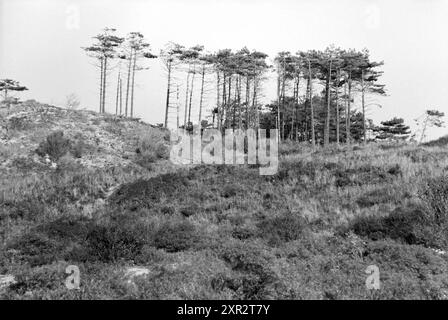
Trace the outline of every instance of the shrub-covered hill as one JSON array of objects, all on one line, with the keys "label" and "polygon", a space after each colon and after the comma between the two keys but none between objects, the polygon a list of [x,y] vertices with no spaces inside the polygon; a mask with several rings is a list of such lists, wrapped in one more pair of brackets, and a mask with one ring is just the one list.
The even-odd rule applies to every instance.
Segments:
[{"label": "shrub-covered hill", "polygon": [[[145,167],[159,158],[167,158],[167,147],[169,137],[167,133],[161,129],[142,122],[137,119],[129,119],[83,110],[69,110],[39,103],[33,100],[29,100],[9,108],[3,105],[0,109],[0,170],[5,171],[23,170],[31,166],[34,170],[49,162],[45,158],[45,153],[49,153],[53,167],[65,154],[63,142],[68,140],[68,155],[75,159],[78,164],[90,168],[94,167],[101,168],[113,166],[123,166],[139,164]],[[60,144],[62,150],[40,150],[41,152],[35,152],[41,143],[50,135],[57,132],[63,132],[63,141],[54,141],[55,144]],[[55,152],[54,156],[51,152]]]},{"label": "shrub-covered hill", "polygon": [[[37,155],[46,170],[9,164],[10,172],[2,176],[15,178],[2,183],[0,203],[0,274],[14,280],[0,290],[0,298],[39,299],[116,299],[131,298],[164,299],[448,299],[448,177],[448,151],[442,147],[371,144],[367,146],[343,146],[313,151],[307,145],[289,143],[281,144],[279,172],[273,176],[260,176],[255,166],[225,166],[167,167],[158,138],[137,143],[121,154],[110,153],[119,160],[106,166],[95,166],[85,162],[72,165],[79,159],[72,143],[60,142],[68,152],[48,165]],[[80,269],[80,289],[72,291],[65,286],[66,268],[71,264]],[[131,133],[137,126],[150,127],[128,120],[114,120],[113,125],[122,127],[121,139],[133,139]],[[379,269],[380,289],[372,290],[366,287],[367,269],[373,265]],[[25,152],[17,153],[32,158],[36,149],[45,150],[49,130]],[[110,124],[110,117],[91,114],[102,130]],[[17,130],[8,140],[18,139],[24,132]],[[64,137],[75,138],[66,128]],[[61,121],[54,121],[55,130],[59,128]],[[20,170],[27,170],[28,174],[19,176]],[[102,153],[96,149],[89,156]]]}]

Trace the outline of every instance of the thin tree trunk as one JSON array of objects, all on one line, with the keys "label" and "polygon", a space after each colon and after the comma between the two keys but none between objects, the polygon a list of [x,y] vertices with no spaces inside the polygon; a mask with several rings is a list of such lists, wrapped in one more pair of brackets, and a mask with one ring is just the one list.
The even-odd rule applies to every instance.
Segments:
[{"label": "thin tree trunk", "polygon": [[116,106],[115,113],[116,117],[118,115],[119,107],[119,98],[120,82],[120,70],[118,73],[117,83],[116,98]]},{"label": "thin tree trunk", "polygon": [[280,89],[281,91],[280,86],[281,81],[280,79],[280,75],[278,75],[277,80],[277,119],[276,123],[277,131],[277,137],[279,142],[281,137],[280,128]]},{"label": "thin tree trunk", "polygon": [[336,142],[338,146],[340,142],[340,123],[339,104],[339,93],[340,75],[340,68],[337,73],[336,92],[336,135]]},{"label": "thin tree trunk", "polygon": [[258,130],[259,124],[259,117],[257,105],[257,92],[258,80],[256,74],[254,77],[253,92],[252,103],[252,107],[254,111],[255,115],[255,126]]},{"label": "thin tree trunk", "polygon": [[131,49],[128,65],[127,81],[126,88],[125,113],[125,117],[129,116],[128,115],[128,110],[129,94],[130,84],[131,70],[132,64],[133,50]]},{"label": "thin tree trunk", "polygon": [[295,113],[295,128],[294,137],[295,141],[298,141],[299,120],[299,94],[300,76],[297,77],[296,86],[296,96],[294,100],[296,104]]},{"label": "thin tree trunk", "polygon": [[237,95],[237,91],[238,85],[237,78],[235,78],[236,83],[235,84],[234,101],[232,105],[232,127],[233,131],[235,130],[236,122],[236,107]]},{"label": "thin tree trunk", "polygon": [[179,127],[180,123],[179,122],[180,104],[179,93],[180,95],[179,85],[177,85],[176,100],[177,117],[176,122],[177,125],[176,130],[180,128]]},{"label": "thin tree trunk", "polygon": [[123,113],[122,112],[123,101],[122,96],[123,87],[122,83],[122,79],[120,76],[120,88],[119,101],[120,99],[119,103],[120,117]]},{"label": "thin tree trunk", "polygon": [[[103,98],[103,73],[104,65],[103,58],[101,58],[100,61],[101,61],[100,84],[100,98],[99,113],[103,112],[102,111],[102,107],[103,103],[102,104]],[[6,99],[6,93],[5,95],[5,101]]]},{"label": "thin tree trunk", "polygon": [[426,130],[428,121],[429,119],[427,115],[426,118],[425,118],[422,130],[422,132],[419,144],[421,144],[423,141],[425,137]]},{"label": "thin tree trunk", "polygon": [[168,116],[170,100],[170,95],[171,79],[171,75],[172,63],[170,59],[167,67],[168,69],[168,80],[166,98],[166,105],[165,116],[165,120],[164,124],[165,128],[167,128],[168,122]]},{"label": "thin tree trunk", "polygon": [[200,130],[202,130],[202,126],[201,122],[202,114],[203,98],[204,90],[205,72],[205,66],[204,64],[202,68],[201,81],[201,90],[200,94],[199,111],[199,117],[198,121]]},{"label": "thin tree trunk", "polygon": [[351,142],[351,134],[350,130],[351,122],[350,116],[351,118],[350,112],[351,114],[351,90],[352,86],[351,79],[351,69],[349,73],[348,88],[348,95],[347,114],[346,135],[347,135],[346,141],[349,146]]},{"label": "thin tree trunk", "polygon": [[131,96],[131,100],[130,113],[130,117],[133,118],[134,114],[134,97],[135,79],[136,64],[137,58],[137,52],[134,52],[134,57],[132,75],[132,79]]},{"label": "thin tree trunk", "polygon": [[195,75],[196,73],[195,66],[193,66],[193,74],[191,83],[190,94],[189,106],[188,113],[188,124],[191,123],[191,115],[192,101],[194,85]]},{"label": "thin tree trunk", "polygon": [[184,129],[186,129],[187,122],[188,104],[189,91],[190,75],[190,66],[189,66],[187,74],[187,82],[186,93],[185,100],[184,117]]},{"label": "thin tree trunk", "polygon": [[283,61],[283,68],[282,87],[282,94],[281,92],[282,100],[282,110],[283,112],[281,114],[282,124],[281,122],[282,128],[282,134],[281,136],[282,140],[285,140],[285,117],[286,113],[285,102],[285,89],[286,83],[285,59]]},{"label": "thin tree trunk", "polygon": [[221,130],[220,123],[219,121],[221,113],[220,98],[220,74],[218,70],[217,72],[217,126],[218,130]]},{"label": "thin tree trunk", "polygon": [[[226,92],[226,75],[227,74],[223,73],[223,83],[222,100],[223,100],[221,114],[220,121],[219,119],[220,123],[221,130],[226,128],[225,127],[225,109],[227,104],[226,97],[227,97]],[[224,128],[223,127],[223,118],[224,120]]]},{"label": "thin tree trunk", "polygon": [[365,145],[367,142],[366,119],[365,121],[365,95],[364,76],[364,70],[361,70],[361,79],[362,97],[362,112],[363,130],[363,144]]},{"label": "thin tree trunk", "polygon": [[311,65],[310,61],[308,61],[309,63],[308,67],[309,69],[309,96],[311,115],[311,134],[312,144],[313,150],[315,147],[315,137],[314,118],[314,111],[312,101],[313,96],[312,89],[312,80]]},{"label": "thin tree trunk", "polygon": [[103,79],[103,98],[102,113],[105,113],[105,109],[106,93],[106,81],[107,63],[107,59],[105,56],[104,63],[104,69],[103,74],[104,72]]},{"label": "thin tree trunk", "polygon": [[328,146],[329,144],[330,127],[331,107],[331,80],[332,66],[332,62],[330,59],[329,66],[329,71],[327,76],[326,87],[326,95],[327,109],[325,122],[324,137],[324,147]]},{"label": "thin tree trunk", "polygon": [[239,124],[238,126],[240,130],[242,127],[242,114],[241,101],[242,79],[241,75],[238,75],[238,92],[237,99],[239,114]]},{"label": "thin tree trunk", "polygon": [[249,75],[247,75],[246,80],[246,111],[245,109],[246,117],[246,126],[245,124],[246,131],[249,127],[249,109],[250,91],[250,80]]}]

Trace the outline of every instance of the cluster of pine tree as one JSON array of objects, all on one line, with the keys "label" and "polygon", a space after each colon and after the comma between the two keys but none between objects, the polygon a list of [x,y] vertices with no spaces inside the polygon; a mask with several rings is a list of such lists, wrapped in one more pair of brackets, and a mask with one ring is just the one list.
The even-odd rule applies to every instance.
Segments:
[{"label": "cluster of pine tree", "polygon": [[[346,143],[353,141],[367,141],[378,136],[385,137],[366,115],[368,107],[376,104],[367,98],[372,95],[386,95],[384,85],[377,83],[383,73],[379,68],[384,63],[372,61],[368,49],[360,51],[352,49],[347,50],[331,46],[322,51],[313,50],[292,52],[281,52],[270,62],[266,53],[245,48],[235,51],[223,49],[213,53],[207,51],[200,44],[189,48],[170,41],[160,53],[160,58],[167,70],[167,84],[164,127],[174,126],[168,115],[175,114],[175,127],[188,129],[213,127],[223,131],[227,129],[245,129],[249,128],[278,129],[280,140],[308,141],[313,144]],[[151,53],[149,44],[140,32],[131,32],[125,38],[115,35],[116,30],[106,28],[102,33],[94,37],[96,43],[83,49],[97,61],[100,72],[100,112],[105,112],[105,102],[108,70],[112,67],[118,67],[115,110],[116,115],[134,116],[134,92],[136,71],[144,69],[138,62],[145,58],[157,58]],[[272,103],[263,104],[263,86],[272,71],[276,73],[277,97]]]}]

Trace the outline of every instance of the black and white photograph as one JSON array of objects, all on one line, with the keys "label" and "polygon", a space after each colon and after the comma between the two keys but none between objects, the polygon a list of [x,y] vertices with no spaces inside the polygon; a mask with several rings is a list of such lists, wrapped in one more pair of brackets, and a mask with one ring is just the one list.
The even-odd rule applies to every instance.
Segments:
[{"label": "black and white photograph", "polygon": [[234,316],[267,319],[281,310],[280,301],[321,300],[448,300],[448,134],[446,125],[448,108],[448,0],[0,0],[0,300],[136,300],[174,302],[164,306],[166,315],[198,319]]}]

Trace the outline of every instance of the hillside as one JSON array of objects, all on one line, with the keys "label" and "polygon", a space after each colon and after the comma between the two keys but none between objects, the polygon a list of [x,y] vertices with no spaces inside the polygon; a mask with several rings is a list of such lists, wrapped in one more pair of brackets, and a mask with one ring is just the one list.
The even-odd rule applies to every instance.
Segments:
[{"label": "hillside", "polygon": [[[0,275],[8,275],[11,282],[0,290],[0,298],[29,299],[121,299],[125,298],[172,299],[448,299],[448,218],[447,214],[448,178],[448,152],[445,147],[416,146],[403,144],[377,144],[333,147],[313,152],[308,145],[288,143],[280,146],[280,168],[276,176],[260,176],[255,166],[216,166],[174,167],[167,159],[167,133],[144,123],[86,111],[69,111],[28,101],[11,110],[1,109],[2,143],[0,147],[1,166],[0,199]],[[54,131],[63,131],[67,143],[59,141],[56,145],[68,145],[65,154],[51,159],[35,152]],[[80,269],[80,290],[66,289],[66,269],[71,264]],[[366,268],[377,265],[380,273],[380,290],[366,289]]]}]

